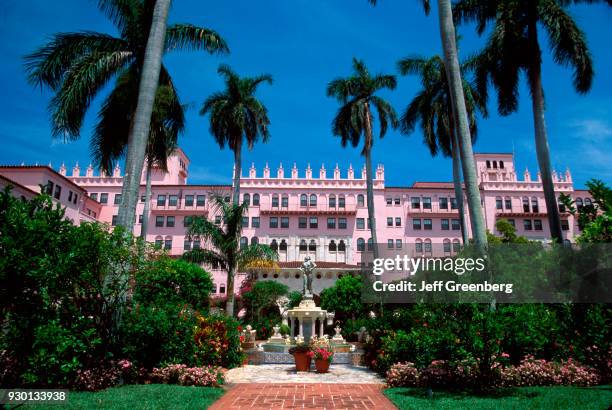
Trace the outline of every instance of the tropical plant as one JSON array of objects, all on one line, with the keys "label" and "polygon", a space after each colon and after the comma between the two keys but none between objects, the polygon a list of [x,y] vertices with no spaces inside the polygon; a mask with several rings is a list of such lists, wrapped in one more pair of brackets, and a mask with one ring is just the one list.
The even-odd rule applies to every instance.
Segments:
[{"label": "tropical plant", "polygon": [[560,201],[571,214],[577,217],[579,226],[582,231],[578,239],[579,242],[606,243],[612,242],[612,189],[606,185],[603,181],[593,179],[585,182],[593,199],[593,203],[582,206],[578,209],[570,196],[562,193],[560,197]]},{"label": "tropical plant", "polygon": [[254,262],[262,260],[273,262],[277,259],[277,254],[269,246],[261,244],[255,244],[240,246],[239,240],[242,229],[242,219],[248,208],[248,203],[227,203],[222,195],[214,194],[211,201],[213,211],[223,219],[223,224],[218,225],[204,217],[192,216],[192,223],[187,232],[189,238],[200,238],[209,246],[185,252],[182,256],[187,260],[198,263],[204,263],[217,265],[227,272],[227,293],[226,314],[231,317],[234,313],[234,288],[235,276],[237,272],[246,269]]},{"label": "tropical plant", "polygon": [[374,257],[378,256],[372,173],[371,153],[374,140],[373,135],[373,108],[377,111],[379,122],[379,135],[382,139],[387,131],[389,124],[394,130],[399,124],[395,111],[387,101],[375,94],[382,89],[396,89],[396,78],[392,75],[380,74],[372,76],[363,61],[353,58],[353,73],[350,77],[333,79],[327,86],[327,96],[336,98],[342,104],[332,123],[332,133],[341,138],[341,143],[344,148],[349,143],[354,147],[358,146],[363,135],[363,148],[361,154],[365,157],[368,217],[370,224],[371,238],[374,245]]},{"label": "tropical plant", "polygon": [[226,90],[213,94],[205,100],[199,114],[203,116],[209,114],[210,131],[222,150],[227,144],[234,154],[233,197],[233,202],[238,204],[240,192],[241,162],[242,145],[245,141],[250,150],[260,137],[265,144],[270,137],[268,127],[270,123],[267,113],[267,108],[254,96],[258,86],[263,82],[272,83],[272,77],[267,74],[251,77],[241,77],[227,65],[221,65],[217,71],[224,78]]},{"label": "tropical plant", "polygon": [[[473,238],[478,249],[482,252],[487,244],[486,226],[481,206],[480,190],[478,184],[467,110],[457,48],[455,27],[452,15],[451,0],[438,0],[438,12],[440,31],[449,88],[455,121],[464,180]],[[430,13],[430,0],[420,0],[426,14]],[[368,0],[374,6],[378,0]]]},{"label": "tropical plant", "polygon": [[[413,132],[417,123],[420,122],[424,142],[428,147],[432,156],[436,155],[440,152],[447,157],[452,157],[454,189],[461,223],[462,234],[464,243],[468,244],[468,233],[466,228],[463,201],[463,190],[461,178],[461,166],[456,124],[447,76],[446,64],[443,58],[437,55],[428,59],[421,57],[409,57],[398,61],[398,67],[402,76],[411,74],[420,76],[422,88],[406,108],[400,120],[401,126],[401,132],[407,135]],[[477,133],[476,113],[480,112],[483,116],[487,116],[486,105],[478,93],[474,85],[464,79],[463,86],[471,136],[474,141]],[[465,72],[465,64],[460,68]]]},{"label": "tropical plant", "polygon": [[[147,72],[147,81],[141,81],[145,59],[147,44],[152,26],[160,27],[157,22],[165,21],[163,14],[155,13],[157,24],[153,25],[154,5],[161,9],[167,0],[156,2],[152,0],[98,0],[98,6],[117,27],[120,35],[116,37],[106,34],[88,31],[56,34],[50,42],[26,57],[26,70],[31,84],[51,89],[55,94],[50,103],[52,136],[73,140],[79,138],[84,117],[93,99],[113,77],[127,81],[134,82],[127,89],[134,93],[147,84],[148,96],[152,107],[157,85],[165,85],[176,92],[169,73],[162,64],[157,75]],[[228,52],[228,48],[224,40],[214,30],[183,23],[170,25],[164,30],[155,30],[155,37],[150,40],[162,40],[163,50],[158,48],[157,59],[161,58],[161,52],[179,49],[204,50],[210,53]],[[125,167],[126,176],[136,178],[133,182],[123,181],[131,189],[123,193],[122,214],[131,209],[126,216],[133,222],[137,193],[141,173],[143,165],[149,127],[136,117],[139,92],[126,100],[135,102],[132,109],[134,113],[133,122],[135,127],[142,128],[139,155],[128,154],[130,166]],[[103,104],[99,114],[109,124],[113,124],[112,117],[117,113],[109,108],[115,106],[111,100],[125,94],[111,92]],[[131,230],[133,225],[120,218],[120,224]],[[128,139],[128,144],[133,146],[132,139]],[[142,116],[146,121],[150,114]],[[128,200],[132,205],[126,208]]]},{"label": "tropical plant", "polygon": [[489,24],[493,27],[484,48],[474,62],[478,89],[483,97],[487,98],[487,87],[491,82],[497,92],[498,100],[498,110],[501,115],[508,115],[518,109],[519,78],[521,71],[526,74],[531,95],[535,134],[535,143],[550,228],[551,237],[558,242],[563,242],[560,218],[552,176],[548,138],[545,122],[545,105],[541,69],[542,61],[538,27],[542,27],[547,36],[555,63],[574,68],[573,81],[576,91],[583,94],[590,90],[594,73],[591,57],[587,44],[586,37],[566,9],[568,4],[593,1],[569,0],[536,0],[532,1],[498,0],[488,1],[460,0],[453,6],[457,22],[476,22],[477,33],[481,36]]},{"label": "tropical plant", "polygon": [[250,290],[242,294],[242,305],[246,308],[247,312],[244,318],[245,324],[253,319],[259,321],[264,316],[272,316],[277,322],[281,320],[279,309],[276,303],[278,299],[288,294],[288,289],[287,285],[271,280],[257,281]]}]

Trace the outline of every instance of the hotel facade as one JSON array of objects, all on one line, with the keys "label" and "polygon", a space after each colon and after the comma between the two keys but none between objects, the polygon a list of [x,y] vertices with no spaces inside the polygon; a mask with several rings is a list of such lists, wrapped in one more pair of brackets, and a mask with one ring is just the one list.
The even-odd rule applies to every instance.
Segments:
[{"label": "hotel facade", "polygon": [[[298,170],[296,166],[286,169],[281,165],[273,171],[267,164],[259,171],[252,165],[241,179],[241,199],[249,204],[248,213],[244,218],[241,244],[256,243],[267,244],[278,251],[280,270],[270,273],[259,273],[259,279],[278,280],[293,289],[301,289],[302,279],[298,268],[306,256],[310,256],[318,267],[312,290],[317,294],[344,274],[357,270],[363,254],[371,245],[367,216],[365,169],[348,168],[343,171],[338,167]],[[453,182],[416,182],[409,186],[386,186],[384,166],[378,164],[374,173],[374,196],[378,242],[381,246],[413,255],[437,256],[452,255],[459,249],[462,235]],[[169,160],[167,173],[155,168],[152,175],[152,193],[149,216],[143,215],[145,195],[145,180],[143,175],[134,234],[139,236],[144,216],[148,219],[147,240],[165,248],[171,256],[179,256],[187,250],[206,245],[186,236],[190,220],[193,215],[205,217],[221,225],[221,218],[210,205],[211,195],[219,194],[230,200],[231,185],[196,185],[188,183],[190,160],[180,148]],[[121,199],[122,175],[118,166],[111,175],[96,173],[90,165],[83,173],[77,163],[69,173],[63,164],[57,172],[50,166],[0,166],[0,186],[13,185],[13,195],[30,199],[43,189],[57,202],[66,208],[66,217],[77,224],[94,221],[115,225]],[[506,219],[515,226],[518,234],[533,240],[547,240],[549,235],[546,206],[539,173],[533,176],[526,169],[519,179],[512,154],[475,154],[482,209],[488,231],[496,235],[495,223],[500,219]],[[563,173],[553,173],[555,192],[570,195],[578,206],[592,202],[588,191],[575,189],[568,169]],[[575,218],[560,205],[564,241],[573,242],[579,231]],[[226,272],[209,265],[215,284],[215,291],[219,296],[226,293]],[[469,215],[464,197],[467,230],[471,237]],[[236,291],[241,287],[242,274],[237,278]]]}]

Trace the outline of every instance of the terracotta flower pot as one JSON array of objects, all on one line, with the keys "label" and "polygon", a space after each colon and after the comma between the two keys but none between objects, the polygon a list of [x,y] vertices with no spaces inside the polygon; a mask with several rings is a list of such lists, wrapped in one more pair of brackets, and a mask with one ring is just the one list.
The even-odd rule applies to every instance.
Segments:
[{"label": "terracotta flower pot", "polygon": [[329,370],[330,364],[330,360],[318,359],[316,360],[315,361],[315,366],[318,373],[327,373]]},{"label": "terracotta flower pot", "polygon": [[309,371],[311,363],[311,357],[309,357],[308,352],[297,352],[293,353],[296,369],[296,371],[300,372],[305,372]]}]

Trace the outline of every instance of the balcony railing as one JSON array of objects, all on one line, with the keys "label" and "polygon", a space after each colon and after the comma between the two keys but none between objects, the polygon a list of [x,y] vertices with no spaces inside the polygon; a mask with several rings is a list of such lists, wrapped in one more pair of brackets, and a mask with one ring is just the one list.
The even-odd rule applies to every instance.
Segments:
[{"label": "balcony railing", "polygon": [[347,204],[343,207],[337,206],[331,207],[327,204],[321,204],[310,206],[311,205],[306,206],[294,205],[282,207],[284,206],[275,207],[270,204],[264,204],[260,206],[260,213],[263,215],[304,215],[308,214],[329,215],[355,215],[357,210],[355,204]]}]

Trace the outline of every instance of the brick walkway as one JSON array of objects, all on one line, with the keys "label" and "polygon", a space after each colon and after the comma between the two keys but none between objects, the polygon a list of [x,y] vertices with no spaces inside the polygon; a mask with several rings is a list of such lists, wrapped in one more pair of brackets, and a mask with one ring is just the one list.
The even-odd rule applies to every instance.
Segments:
[{"label": "brick walkway", "polygon": [[234,385],[221,399],[212,405],[211,410],[247,409],[366,409],[389,410],[396,408],[382,393],[382,385],[372,384],[324,384],[320,383],[306,384],[278,384],[245,383]]}]

